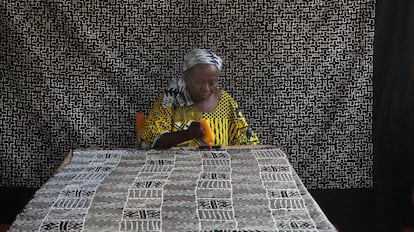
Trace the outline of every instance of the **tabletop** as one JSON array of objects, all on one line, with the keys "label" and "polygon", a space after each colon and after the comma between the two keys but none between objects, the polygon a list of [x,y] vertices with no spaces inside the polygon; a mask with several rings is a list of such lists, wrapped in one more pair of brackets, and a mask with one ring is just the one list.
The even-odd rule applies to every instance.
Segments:
[{"label": "tabletop", "polygon": [[118,149],[114,150],[74,150],[72,160],[59,172],[52,177],[41,187],[12,224],[9,231],[307,231],[336,231],[313,198],[309,193],[292,167],[285,153],[280,149],[272,147],[254,148],[244,147],[207,151],[192,149],[150,150]]}]

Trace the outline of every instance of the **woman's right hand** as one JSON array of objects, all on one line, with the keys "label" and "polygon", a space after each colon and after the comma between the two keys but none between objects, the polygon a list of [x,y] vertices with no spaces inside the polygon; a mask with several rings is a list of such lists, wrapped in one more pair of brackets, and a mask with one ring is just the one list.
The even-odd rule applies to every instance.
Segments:
[{"label": "woman's right hand", "polygon": [[200,122],[197,122],[195,121],[191,123],[187,130],[188,136],[192,139],[201,139],[204,135],[204,131],[203,127],[202,127]]},{"label": "woman's right hand", "polygon": [[201,139],[204,135],[204,131],[201,125],[201,123],[197,122],[192,122],[189,127],[185,130],[178,131],[166,133],[162,134],[154,146],[155,149],[168,149],[177,145],[185,141],[187,141],[193,139]]}]

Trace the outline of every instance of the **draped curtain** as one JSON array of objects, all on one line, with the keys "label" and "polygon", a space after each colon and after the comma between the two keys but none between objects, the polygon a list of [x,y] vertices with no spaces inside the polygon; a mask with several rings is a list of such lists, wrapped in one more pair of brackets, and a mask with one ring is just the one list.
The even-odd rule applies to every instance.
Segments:
[{"label": "draped curtain", "polygon": [[375,160],[374,185],[378,195],[378,201],[377,208],[380,231],[390,231],[400,225],[414,226],[413,194],[414,180],[414,51],[414,1],[376,0],[376,17],[374,59],[374,153]]},{"label": "draped curtain", "polygon": [[232,94],[246,118],[263,143],[281,147],[288,155],[293,165],[308,188],[372,188],[373,159],[372,136],[372,80],[375,0],[318,0],[268,1],[234,0],[216,1],[189,0],[181,1],[132,1],[122,0],[108,1],[58,0],[50,1],[28,0],[0,0],[1,31],[0,50],[0,91],[2,114],[0,120],[1,139],[0,150],[0,186],[39,187],[49,178],[70,149],[87,148],[132,148],[135,140],[134,119],[136,111],[148,112],[152,104],[171,78],[181,75],[183,53],[194,47],[210,48],[224,59],[224,67],[220,80],[221,87]]}]

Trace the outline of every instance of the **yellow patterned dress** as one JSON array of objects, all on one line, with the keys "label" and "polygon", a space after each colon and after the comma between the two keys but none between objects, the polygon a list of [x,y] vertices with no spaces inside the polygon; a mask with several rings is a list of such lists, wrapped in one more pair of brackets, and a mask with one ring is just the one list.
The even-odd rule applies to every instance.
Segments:
[{"label": "yellow patterned dress", "polygon": [[[190,106],[178,106],[166,107],[162,106],[164,94],[159,97],[147,117],[143,126],[139,132],[139,136],[142,142],[142,147],[147,148],[152,148],[158,139],[163,133],[184,130],[188,128],[192,121],[196,121],[202,118],[207,119],[214,134],[214,145],[226,146],[235,145],[256,145],[259,141],[259,139],[249,126],[246,120],[240,111],[238,105],[230,95],[226,91],[222,90],[219,102],[216,108],[213,112],[205,113],[198,112]],[[204,142],[194,139],[180,144],[177,146],[198,146]]]}]

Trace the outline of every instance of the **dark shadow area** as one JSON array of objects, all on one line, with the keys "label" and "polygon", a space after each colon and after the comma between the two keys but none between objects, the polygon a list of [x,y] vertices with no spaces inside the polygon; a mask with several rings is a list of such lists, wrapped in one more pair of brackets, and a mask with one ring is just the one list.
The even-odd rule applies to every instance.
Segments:
[{"label": "dark shadow area", "polygon": [[375,232],[376,223],[375,210],[375,194],[373,189],[314,189],[309,191],[314,198],[318,203],[320,207],[328,218],[340,232]]},{"label": "dark shadow area", "polygon": [[385,0],[377,0],[376,5],[373,82],[374,92],[373,117],[374,179],[374,188],[376,192],[376,214],[378,225],[376,232],[398,231],[405,231],[401,228],[409,228],[414,232],[414,206],[412,198],[414,183],[414,71],[414,1],[410,0],[401,1]]},{"label": "dark shadow area", "polygon": [[15,219],[15,218],[21,211],[24,207],[30,200],[38,189],[36,188],[29,188],[7,187],[0,187],[0,204],[2,209],[0,211],[0,224],[11,224]]}]

